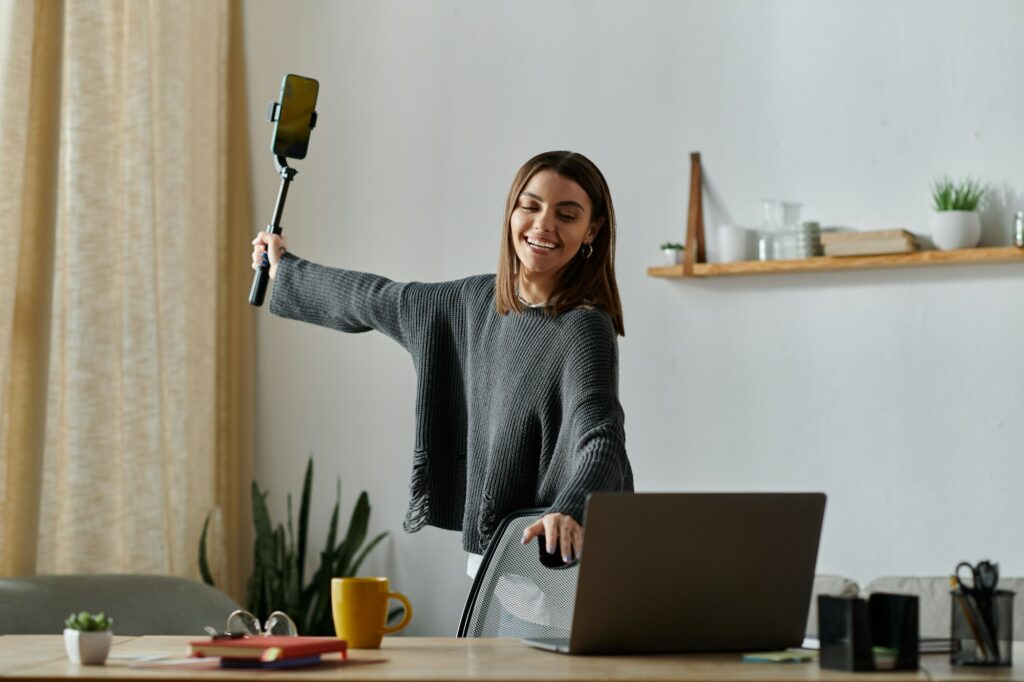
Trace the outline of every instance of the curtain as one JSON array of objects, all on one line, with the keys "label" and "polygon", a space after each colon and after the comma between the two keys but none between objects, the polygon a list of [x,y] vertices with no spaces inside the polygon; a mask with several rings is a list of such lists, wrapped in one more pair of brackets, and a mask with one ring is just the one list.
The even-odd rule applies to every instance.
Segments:
[{"label": "curtain", "polygon": [[0,7],[0,84],[2,151],[7,188],[0,196],[0,241],[4,254],[0,272],[0,572],[6,575],[45,573],[158,573],[197,577],[198,536],[206,516],[212,517],[208,547],[217,585],[240,600],[248,560],[254,318],[246,301],[249,282],[250,190],[240,1],[4,0]]}]

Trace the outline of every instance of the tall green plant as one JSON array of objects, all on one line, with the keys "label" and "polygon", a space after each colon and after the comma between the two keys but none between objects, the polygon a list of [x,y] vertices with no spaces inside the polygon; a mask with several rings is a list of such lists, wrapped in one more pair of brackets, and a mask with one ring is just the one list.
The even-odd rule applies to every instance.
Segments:
[{"label": "tall green plant", "polygon": [[[291,494],[287,497],[287,528],[280,523],[274,529],[266,502],[268,492],[262,492],[256,482],[252,481],[252,504],[255,535],[253,549],[253,572],[247,584],[247,608],[263,623],[273,610],[282,610],[294,619],[302,635],[333,635],[330,584],[331,578],[355,575],[368,554],[388,533],[383,531],[365,544],[370,513],[368,494],[363,490],[355,505],[344,538],[338,541],[338,525],[341,496],[341,480],[337,480],[336,501],[331,515],[326,542],[320,554],[320,565],[313,573],[308,584],[303,586],[313,466],[311,457],[306,469],[299,509],[298,534],[294,533]],[[204,523],[199,543],[199,569],[205,583],[215,585],[207,561],[206,542],[209,514]]]}]

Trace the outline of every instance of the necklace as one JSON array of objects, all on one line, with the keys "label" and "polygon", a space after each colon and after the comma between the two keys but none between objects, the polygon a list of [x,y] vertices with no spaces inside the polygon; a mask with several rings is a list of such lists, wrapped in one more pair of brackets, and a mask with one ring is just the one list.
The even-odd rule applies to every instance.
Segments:
[{"label": "necklace", "polygon": [[516,289],[516,295],[519,302],[528,307],[533,308],[540,308],[547,307],[547,302],[537,303],[532,303],[528,301],[522,296],[518,287]]}]

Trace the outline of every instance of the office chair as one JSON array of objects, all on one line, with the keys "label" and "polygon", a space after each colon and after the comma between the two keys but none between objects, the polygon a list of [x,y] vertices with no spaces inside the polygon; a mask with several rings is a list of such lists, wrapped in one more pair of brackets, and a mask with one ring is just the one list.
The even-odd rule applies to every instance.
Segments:
[{"label": "office chair", "polygon": [[546,568],[539,561],[538,538],[523,546],[521,539],[525,528],[541,518],[545,510],[541,508],[514,511],[502,521],[486,551],[469,594],[458,632],[458,637],[499,637],[532,638],[569,637],[573,613],[579,564],[559,569]]},{"label": "office chair", "polygon": [[58,634],[63,631],[65,619],[73,612],[87,611],[93,613],[101,611],[114,618],[113,631],[119,635],[204,635],[204,626],[209,625],[221,630],[225,627],[228,615],[239,606],[234,600],[211,586],[185,578],[155,575],[49,575],[0,579],[0,634]]}]

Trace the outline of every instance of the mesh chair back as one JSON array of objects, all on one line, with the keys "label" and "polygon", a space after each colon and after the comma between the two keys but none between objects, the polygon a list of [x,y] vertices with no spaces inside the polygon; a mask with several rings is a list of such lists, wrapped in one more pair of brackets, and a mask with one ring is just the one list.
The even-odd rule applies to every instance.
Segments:
[{"label": "mesh chair back", "polygon": [[578,562],[567,568],[551,569],[540,564],[537,538],[525,546],[521,542],[524,529],[543,516],[544,509],[527,509],[514,512],[505,518],[497,530],[484,556],[469,595],[458,633],[458,637],[568,638],[570,633],[578,574]]}]

